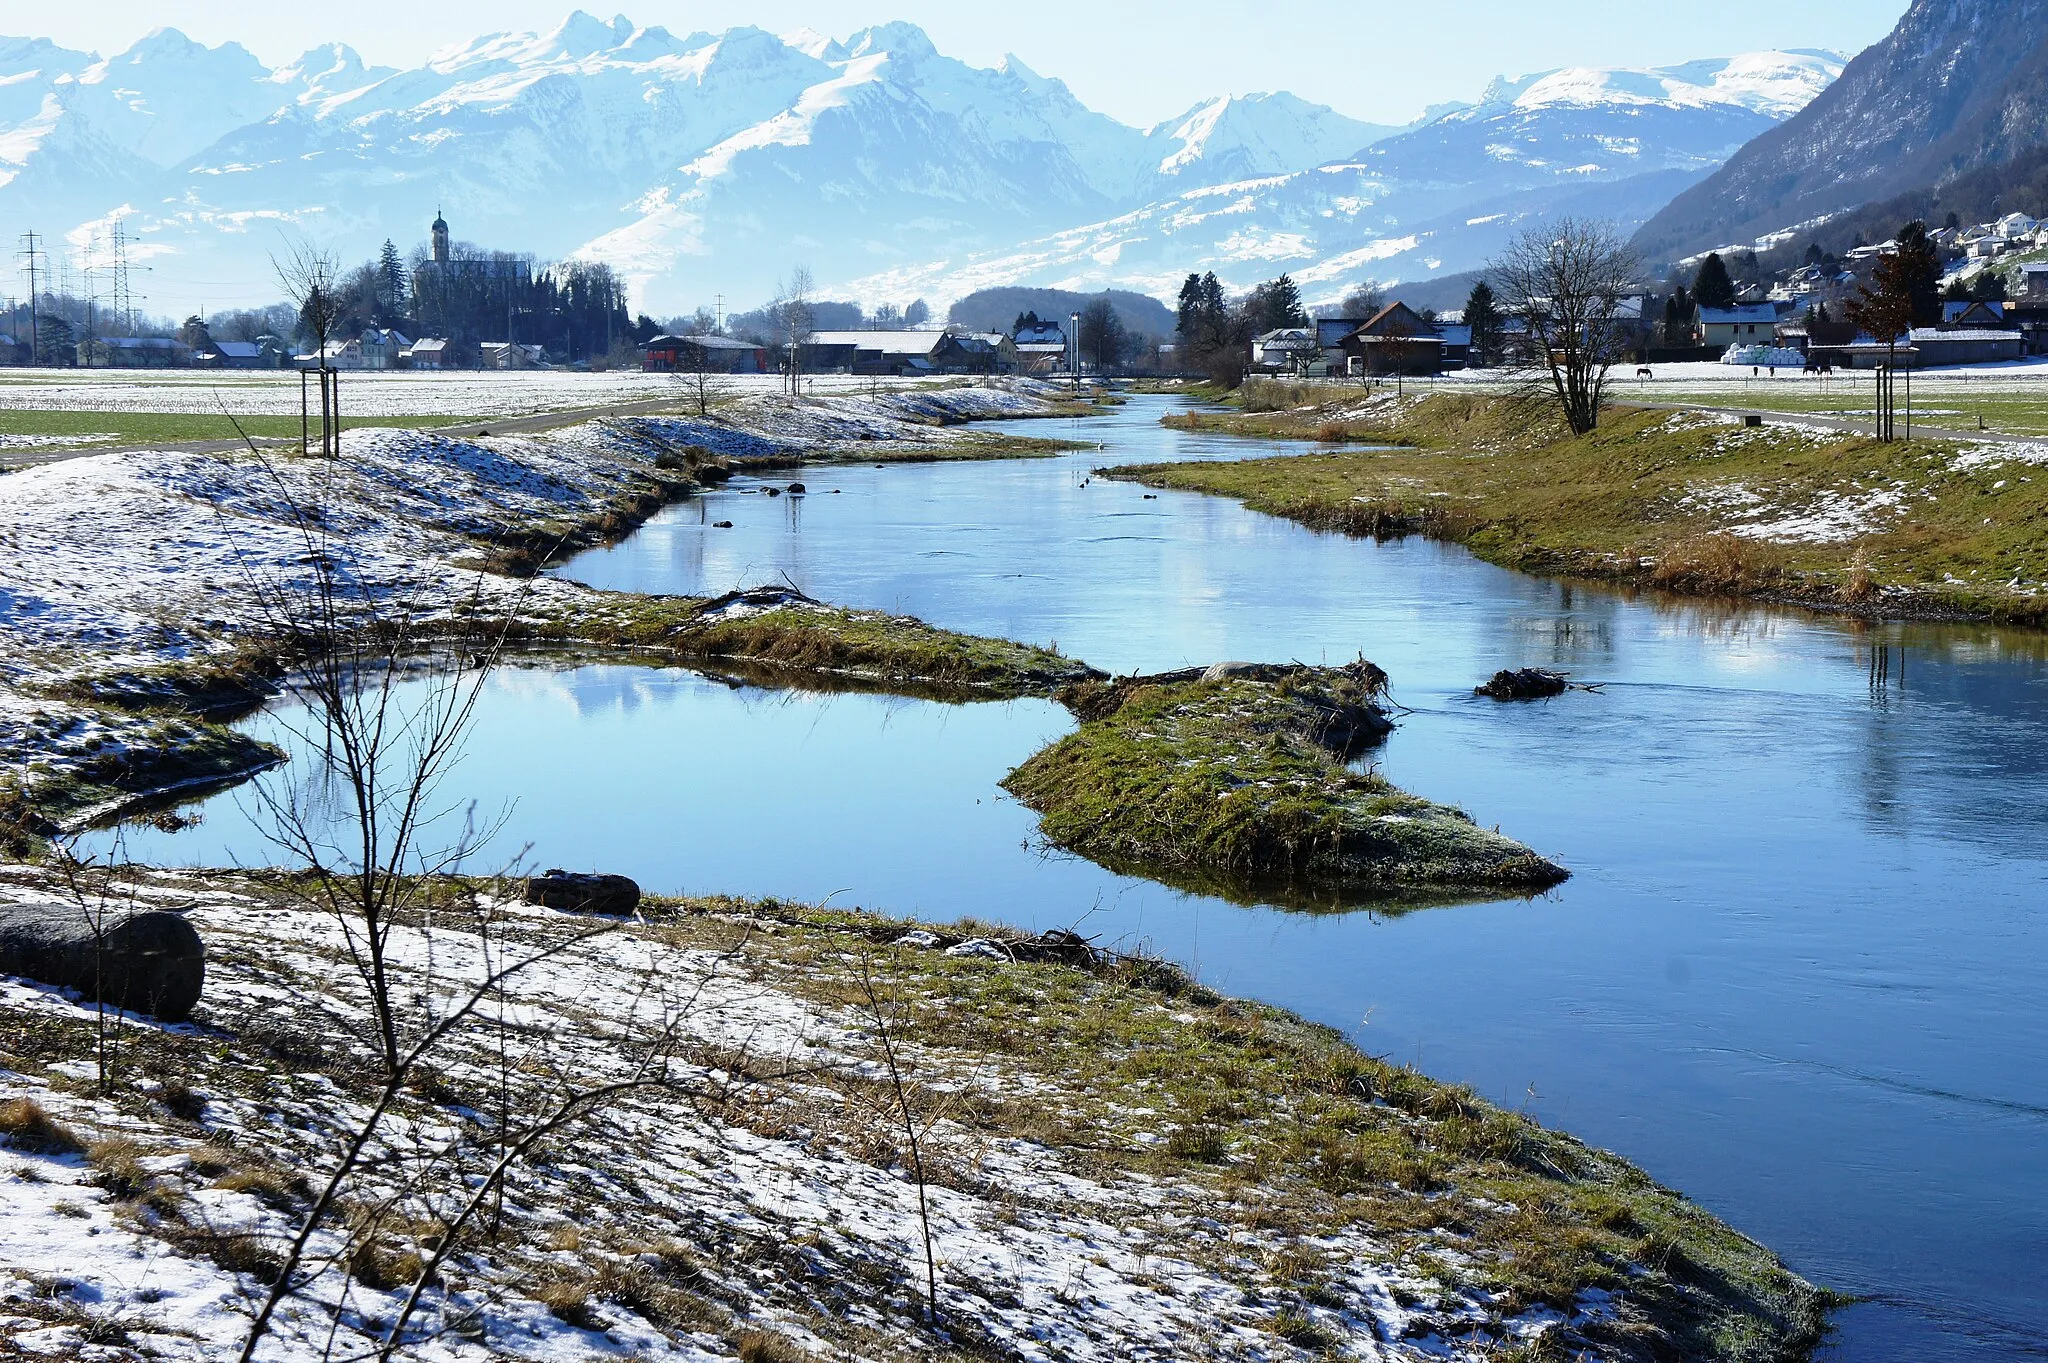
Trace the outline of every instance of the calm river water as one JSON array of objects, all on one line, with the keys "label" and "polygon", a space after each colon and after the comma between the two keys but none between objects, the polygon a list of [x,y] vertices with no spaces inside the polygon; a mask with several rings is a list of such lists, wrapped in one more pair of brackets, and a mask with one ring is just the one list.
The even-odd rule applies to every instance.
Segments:
[{"label": "calm river water", "polygon": [[[669,510],[621,546],[580,556],[562,574],[605,588],[697,594],[788,578],[819,599],[910,612],[950,628],[1043,642],[1117,672],[1233,659],[1376,660],[1411,713],[1377,758],[1397,784],[1466,809],[1573,869],[1574,879],[1544,898],[1382,915],[1303,915],[1184,895],[1038,848],[1032,818],[996,786],[1004,772],[1071,725],[1050,702],[966,706],[736,689],[686,672],[624,667],[505,671],[495,678],[455,792],[510,811],[502,845],[532,844],[537,864],[624,871],[657,891],[774,894],[939,918],[971,914],[1034,928],[1063,925],[1182,960],[1215,987],[1276,1002],[1640,1162],[1833,1288],[1871,1299],[1843,1313],[1833,1357],[1854,1360],[2048,1358],[2048,636],[1975,627],[1864,626],[1801,614],[1620,596],[1496,570],[1451,547],[1322,536],[1223,501],[1088,478],[1101,463],[1247,456],[1260,447],[1160,428],[1169,400],[1144,399],[1071,431],[1103,449],[1052,460],[808,470],[809,497],[766,498],[747,480]],[[130,852],[163,862],[267,861],[269,853],[231,792],[190,832],[130,834]],[[1473,698],[1470,687],[1500,666],[1552,665],[1605,689],[1518,707]],[[1872,646],[1892,649],[1889,676],[1873,683]]]}]

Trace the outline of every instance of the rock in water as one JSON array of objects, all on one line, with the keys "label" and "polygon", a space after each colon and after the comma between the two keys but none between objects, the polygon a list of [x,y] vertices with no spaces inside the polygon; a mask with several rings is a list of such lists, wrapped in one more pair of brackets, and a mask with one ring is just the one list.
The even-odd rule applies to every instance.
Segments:
[{"label": "rock in water", "polygon": [[607,916],[630,915],[638,906],[642,894],[636,882],[625,876],[568,872],[552,868],[544,876],[527,879],[525,891],[525,902],[559,910],[590,913]]},{"label": "rock in water", "polygon": [[75,904],[0,904],[0,971],[79,991],[87,999],[174,1023],[188,1019],[201,994],[205,970],[204,943],[195,929],[180,915],[160,911],[98,914]]},{"label": "rock in water", "polygon": [[1525,668],[1498,672],[1487,683],[1475,688],[1475,694],[1490,696],[1498,700],[1523,700],[1553,697],[1563,693],[1568,687],[1567,675],[1542,669]]}]

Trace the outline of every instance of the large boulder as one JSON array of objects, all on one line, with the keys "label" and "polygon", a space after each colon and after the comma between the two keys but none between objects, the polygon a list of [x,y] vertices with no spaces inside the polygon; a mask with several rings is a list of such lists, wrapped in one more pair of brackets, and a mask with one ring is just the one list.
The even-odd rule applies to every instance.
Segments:
[{"label": "large boulder", "polygon": [[127,913],[111,909],[104,914],[73,904],[0,904],[0,972],[77,990],[84,998],[175,1023],[188,1019],[202,992],[205,970],[204,944],[197,931],[180,915],[159,911]]},{"label": "large boulder", "polygon": [[525,902],[559,910],[610,916],[624,916],[633,913],[640,901],[641,892],[636,882],[625,876],[568,872],[552,868],[545,875],[528,879],[525,888]]}]

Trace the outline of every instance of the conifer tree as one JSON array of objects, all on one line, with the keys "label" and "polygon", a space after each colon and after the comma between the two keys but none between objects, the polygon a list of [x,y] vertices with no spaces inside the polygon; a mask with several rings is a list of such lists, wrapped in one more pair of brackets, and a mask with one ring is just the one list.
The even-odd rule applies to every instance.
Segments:
[{"label": "conifer tree", "polygon": [[1736,288],[1726,264],[1718,253],[1710,253],[1702,263],[1697,273],[1692,290],[1693,301],[1699,308],[1726,309],[1736,306]]},{"label": "conifer tree", "polygon": [[1939,323],[1941,316],[1940,280],[1941,271],[1938,253],[1932,243],[1927,226],[1923,221],[1915,220],[1904,225],[1897,236],[1899,265],[1911,300],[1913,326],[1932,326]]},{"label": "conifer tree", "polygon": [[382,247],[377,265],[380,300],[388,315],[393,317],[404,315],[406,300],[406,280],[402,259],[394,243],[387,238]]},{"label": "conifer tree", "polygon": [[1465,324],[1470,328],[1472,362],[1479,367],[1487,367],[1498,363],[1502,353],[1504,334],[1504,319],[1491,286],[1482,278],[1474,284],[1468,296],[1464,311]]}]

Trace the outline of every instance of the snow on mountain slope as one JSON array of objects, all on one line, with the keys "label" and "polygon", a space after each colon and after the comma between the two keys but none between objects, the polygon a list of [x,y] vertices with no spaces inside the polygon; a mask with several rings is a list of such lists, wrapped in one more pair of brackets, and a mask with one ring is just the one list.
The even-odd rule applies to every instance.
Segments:
[{"label": "snow on mountain slope", "polygon": [[1046,235],[1016,248],[868,277],[858,287],[879,296],[952,297],[999,282],[1091,290],[1113,282],[1170,297],[1188,271],[1209,270],[1240,289],[1288,270],[1314,299],[1335,298],[1366,278],[1388,283],[1474,269],[1528,223],[1569,212],[1610,218],[1631,229],[1819,91],[1842,64],[1827,54],[1772,52],[1656,69],[1576,69],[1492,82],[1479,102],[1315,168],[1188,190],[1103,221]]},{"label": "snow on mountain slope", "polygon": [[0,39],[0,216],[76,242],[119,211],[155,272],[147,282],[153,312],[268,301],[271,254],[296,235],[366,258],[387,237],[411,248],[437,208],[466,240],[549,258],[605,258],[628,272],[636,306],[658,314],[692,309],[716,293],[755,302],[798,264],[834,293],[858,285],[876,302],[945,297],[962,279],[1165,280],[1212,265],[1237,284],[1291,267],[1299,274],[1463,268],[1472,252],[1454,218],[1465,206],[1529,193],[1545,204],[1596,183],[1630,181],[1646,196],[1666,173],[1702,174],[1824,84],[1838,65],[1820,54],[1765,54],[1644,71],[1562,71],[1496,84],[1483,99],[1396,134],[1284,93],[1218,98],[1144,131],[1087,108],[1065,85],[1011,58],[985,69],[943,55],[915,25],[891,22],[839,38],[745,28],[685,35],[577,12],[546,32],[494,33],[444,49],[413,70],[370,69],[347,47],[322,46],[273,71],[234,43],[210,49],[163,29],[113,59],[66,51],[39,40]]},{"label": "snow on mountain slope", "polygon": [[1148,144],[1162,153],[1156,167],[1159,174],[1177,180],[1184,176],[1206,184],[1281,174],[1349,156],[1372,143],[1401,132],[1401,128],[1361,122],[1284,92],[1208,100],[1175,119],[1156,125],[1148,134]]}]

